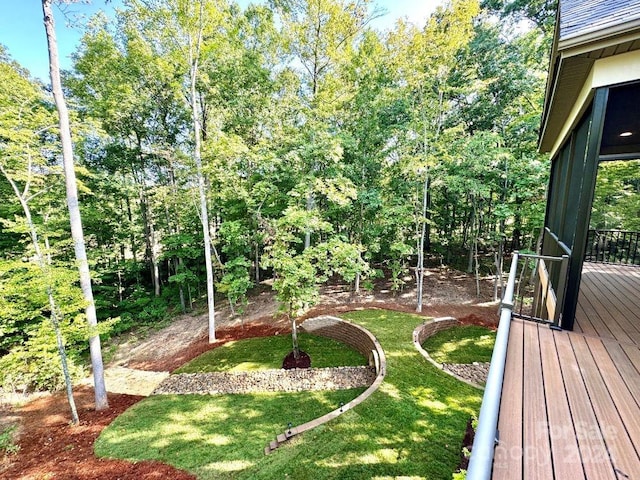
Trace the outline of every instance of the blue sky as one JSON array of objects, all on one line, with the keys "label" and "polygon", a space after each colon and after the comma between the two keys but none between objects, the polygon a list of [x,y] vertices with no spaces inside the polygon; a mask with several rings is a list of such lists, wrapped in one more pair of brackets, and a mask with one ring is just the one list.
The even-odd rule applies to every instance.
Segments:
[{"label": "blue sky", "polygon": [[[42,16],[41,0],[0,0],[0,44],[4,45],[13,59],[30,70],[31,74],[48,82],[48,56]],[[70,68],[70,55],[76,48],[82,33],[82,27],[88,18],[101,9],[111,16],[115,7],[121,5],[121,0],[114,0],[107,4],[102,0],[84,0],[75,4],[65,5],[66,13],[62,12],[60,8],[54,5],[54,14],[56,21],[56,31],[58,39],[61,65],[63,69]],[[392,26],[397,18],[405,17],[413,22],[421,24],[427,17],[444,0],[377,0],[377,5],[389,12],[373,24],[377,28],[383,29]],[[238,0],[240,6],[246,6],[250,0]]]}]

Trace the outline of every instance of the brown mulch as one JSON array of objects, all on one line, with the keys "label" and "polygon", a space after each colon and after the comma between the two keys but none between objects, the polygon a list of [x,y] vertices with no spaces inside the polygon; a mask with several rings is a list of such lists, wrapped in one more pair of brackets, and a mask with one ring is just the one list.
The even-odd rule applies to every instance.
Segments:
[{"label": "brown mulch", "polygon": [[73,393],[81,422],[75,427],[69,424],[70,414],[65,395],[61,392],[34,401],[18,410],[18,414],[21,418],[20,452],[4,458],[0,464],[0,478],[27,480],[58,478],[66,480],[124,480],[159,479],[192,480],[197,477],[168,465],[153,461],[146,461],[135,463],[119,460],[98,459],[94,456],[93,445],[102,430],[126,409],[144,397],[114,394],[109,395],[109,409],[99,412],[93,411],[93,389],[88,387],[80,387]]}]

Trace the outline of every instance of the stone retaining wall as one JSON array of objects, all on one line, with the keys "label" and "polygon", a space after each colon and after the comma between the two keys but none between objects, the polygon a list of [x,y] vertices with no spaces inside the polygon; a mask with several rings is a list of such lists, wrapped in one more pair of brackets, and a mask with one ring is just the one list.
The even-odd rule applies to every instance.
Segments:
[{"label": "stone retaining wall", "polygon": [[460,324],[458,320],[452,317],[443,317],[439,318],[428,320],[416,328],[413,334],[414,342],[421,346],[426,339],[441,331],[451,328]]},{"label": "stone retaining wall", "polygon": [[386,374],[386,357],[377,339],[367,330],[359,326],[336,317],[328,316],[321,316],[306,320],[300,326],[304,331],[334,339],[351,346],[369,358],[370,365],[375,366],[376,377],[373,383],[360,395],[346,404],[318,418],[300,425],[289,428],[266,446],[264,451],[267,456],[280,445],[295,436],[325,423],[339,416],[343,413],[360,404],[379,388]]},{"label": "stone retaining wall", "polygon": [[300,325],[300,329],[306,332],[325,337],[338,341],[350,346],[367,358],[371,366],[376,366],[374,353],[377,349],[377,340],[367,331],[356,325],[331,316],[321,316],[313,318],[307,320]]},{"label": "stone retaining wall", "polygon": [[[454,370],[451,365],[444,365],[435,361],[422,346],[425,340],[430,337],[441,331],[451,328],[461,324],[458,320],[452,317],[443,317],[429,320],[415,328],[413,334],[413,343],[416,348],[430,363],[461,381],[477,388],[484,389],[482,385],[469,380],[457,374]],[[488,370],[488,364],[480,364],[469,367],[483,371]]]}]

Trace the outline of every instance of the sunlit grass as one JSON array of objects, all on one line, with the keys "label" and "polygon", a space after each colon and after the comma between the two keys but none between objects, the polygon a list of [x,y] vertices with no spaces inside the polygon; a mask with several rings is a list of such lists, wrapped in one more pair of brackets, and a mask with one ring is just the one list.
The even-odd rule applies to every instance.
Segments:
[{"label": "sunlit grass", "polygon": [[463,325],[444,330],[426,339],[422,346],[437,363],[448,363],[469,364],[475,362],[489,362],[491,358],[493,347],[495,342],[496,332],[482,326],[468,325]]},{"label": "sunlit grass", "polygon": [[[203,354],[177,370],[175,373],[225,372],[244,371],[251,371],[281,368],[283,359],[292,349],[291,335],[283,335],[253,338],[230,342]],[[301,350],[310,355],[312,367],[317,368],[337,366],[358,366],[367,364],[367,359],[354,349],[340,342],[328,338],[306,333],[299,333],[299,345]]]},{"label": "sunlit grass", "polygon": [[426,361],[414,348],[411,340],[413,329],[425,319],[410,314],[370,310],[350,313],[344,316],[370,330],[379,340],[388,357],[387,374],[381,388],[362,404],[330,422],[295,438],[268,456],[264,456],[263,448],[291,422],[295,425],[329,411],[363,391],[321,392],[303,392],[292,394],[270,394],[203,396],[161,396],[148,398],[127,411],[103,432],[96,445],[97,455],[135,460],[156,459],[193,472],[201,479],[367,479],[374,478],[449,479],[458,462],[467,419],[477,413],[481,399],[479,391],[443,373]]}]

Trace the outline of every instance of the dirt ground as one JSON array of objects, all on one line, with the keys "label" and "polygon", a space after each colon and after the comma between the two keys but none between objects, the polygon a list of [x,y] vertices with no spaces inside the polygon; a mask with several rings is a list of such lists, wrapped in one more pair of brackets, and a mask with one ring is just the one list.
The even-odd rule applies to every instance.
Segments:
[{"label": "dirt ground", "polygon": [[[21,450],[0,460],[0,478],[28,480],[58,478],[67,480],[162,479],[169,478],[179,480],[196,478],[189,474],[157,462],[143,462],[133,463],[117,460],[98,459],[93,454],[93,443],[103,429],[123,411],[143,398],[134,391],[124,394],[109,393],[109,409],[98,413],[92,409],[93,389],[84,385],[75,389],[74,393],[81,421],[80,426],[69,426],[69,407],[62,392],[36,399],[17,409],[0,405],[0,425],[9,421],[19,424],[18,444]],[[207,340],[207,315],[187,315],[176,318],[169,326],[142,339],[131,335],[121,340],[116,353],[107,368],[127,368],[157,372],[169,372],[206,351],[234,339],[288,333],[289,325],[277,312],[275,298],[268,288],[261,288],[250,300],[242,317],[232,316],[227,307],[219,308],[216,317],[216,342],[212,345]],[[481,296],[476,298],[476,283],[472,277],[444,268],[434,268],[427,271],[423,315],[427,317],[454,316],[463,322],[492,326],[498,325],[497,304],[490,302],[493,291],[492,283],[486,280],[481,283]],[[397,295],[393,294],[385,282],[379,281],[373,291],[354,295],[343,285],[332,285],[322,289],[320,303],[300,319],[322,314],[337,314],[355,309],[378,308],[410,312],[415,312],[415,288],[408,287]]]}]

